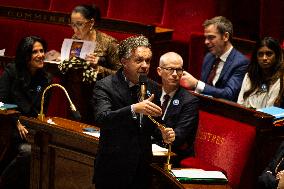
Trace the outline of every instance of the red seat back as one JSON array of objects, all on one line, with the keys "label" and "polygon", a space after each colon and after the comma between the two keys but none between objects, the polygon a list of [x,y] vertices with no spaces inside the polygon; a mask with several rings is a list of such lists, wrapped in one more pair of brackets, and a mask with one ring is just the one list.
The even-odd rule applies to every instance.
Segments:
[{"label": "red seat back", "polygon": [[48,10],[49,6],[51,0],[38,0],[34,1],[30,0],[1,0],[1,6],[8,6],[15,7],[30,8],[35,9]]},{"label": "red seat back", "polygon": [[9,19],[7,18],[0,18],[1,31],[0,40],[1,41],[0,45],[0,49],[5,49],[5,56],[15,56],[16,52],[16,48],[18,43],[19,43],[20,39],[26,35],[25,32],[26,23],[25,21]]},{"label": "red seat back", "polygon": [[222,168],[226,172],[228,177],[229,183],[233,188],[237,188],[240,183],[241,176],[251,154],[254,145],[256,133],[255,127],[239,121],[234,120],[221,116],[203,111],[200,111],[199,114],[200,118],[199,125],[195,142],[195,146],[196,158],[211,165]]},{"label": "red seat back", "polygon": [[108,10],[107,15],[107,17],[138,22],[149,24],[158,23],[160,23],[162,18],[163,10],[164,0],[142,0],[138,1],[128,0],[109,0]]},{"label": "red seat back", "polygon": [[108,4],[108,0],[71,0],[73,1],[67,0],[51,0],[51,1],[50,5],[49,10],[52,11],[66,12],[71,14],[71,12],[76,6],[84,4],[89,5],[95,4],[100,8],[101,14],[102,16],[106,16],[107,8]]},{"label": "red seat back", "polygon": [[[58,117],[67,118],[68,112],[70,106],[68,101],[66,95],[63,90],[58,87],[52,87],[46,92],[50,94],[51,94],[49,101],[48,107],[46,111],[46,116],[51,117]],[[57,76],[56,76],[52,78],[52,83],[56,83],[60,84],[62,81],[60,80],[62,79]]]},{"label": "red seat back", "polygon": [[54,49],[60,52],[63,40],[65,39],[63,38],[71,38],[73,34],[73,32],[72,28],[66,25],[50,24],[46,23],[28,22],[29,27],[28,34],[29,35],[36,35],[41,37],[47,41],[48,46],[48,50]]},{"label": "red seat back", "polygon": [[199,32],[194,32],[190,34],[189,41],[189,64],[188,68],[184,68],[191,73],[195,78],[200,79],[202,67],[203,59],[207,51],[205,46],[204,43],[204,37],[203,33]]},{"label": "red seat back", "polygon": [[165,0],[164,14],[162,20],[162,26],[174,29],[174,33],[173,38],[175,40],[184,41],[188,42],[190,33],[193,32],[200,32],[204,30],[202,25],[205,20],[217,15],[217,1],[213,0],[199,0],[183,1]]},{"label": "red seat back", "polygon": [[129,33],[125,33],[117,31],[113,31],[105,30],[100,29],[100,31],[109,35],[113,37],[118,40],[118,42],[127,38],[134,35],[136,34]]}]

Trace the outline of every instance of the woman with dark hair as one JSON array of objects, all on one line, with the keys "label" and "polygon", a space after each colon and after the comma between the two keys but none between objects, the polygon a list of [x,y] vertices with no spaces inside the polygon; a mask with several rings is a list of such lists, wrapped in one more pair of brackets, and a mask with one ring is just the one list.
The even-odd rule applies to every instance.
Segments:
[{"label": "woman with dark hair", "polygon": [[[70,25],[74,32],[73,39],[92,41],[96,43],[95,52],[91,53],[86,56],[85,60],[81,60],[81,62],[89,64],[93,68],[92,71],[97,73],[93,76],[96,77],[90,80],[92,81],[98,80],[116,72],[121,66],[118,58],[117,51],[118,44],[117,40],[110,36],[100,31],[96,30],[96,27],[99,23],[101,19],[100,12],[99,8],[95,5],[79,5],[74,8],[71,14],[71,21]],[[60,68],[64,73],[68,67],[70,63],[76,63],[76,61],[64,61],[60,66]],[[63,64],[69,64],[67,65]]]},{"label": "woman with dark hair", "polygon": [[[0,79],[0,101],[4,103],[15,104],[18,106],[17,110],[23,115],[36,118],[40,110],[40,103],[43,90],[50,84],[50,77],[44,70],[44,59],[47,48],[47,44],[42,38],[34,36],[30,36],[22,39],[19,44],[16,52],[15,63],[8,64],[4,71],[4,72]],[[11,148],[18,154],[13,161],[5,168],[1,175],[2,182],[0,185],[3,188],[29,188],[29,179],[30,145],[26,143],[26,138],[28,131],[19,121],[17,117],[15,119],[15,128],[12,134]]]},{"label": "woman with dark hair", "polygon": [[74,56],[62,61],[59,65],[59,68],[64,75],[64,79],[63,84],[69,92],[71,98],[75,99],[74,103],[81,115],[81,122],[93,124],[93,119],[92,108],[90,104],[90,100],[92,96],[92,89],[96,81],[116,72],[121,66],[117,53],[118,43],[116,39],[104,33],[97,30],[96,27],[101,20],[99,8],[95,5],[79,5],[74,8],[71,14],[71,21],[70,25],[74,32],[73,39],[91,41],[95,43],[95,49],[93,53],[87,54],[84,59]]},{"label": "woman with dark hair", "polygon": [[265,37],[257,43],[254,51],[251,58],[251,62],[248,67],[248,71],[245,76],[243,81],[241,90],[238,97],[238,103],[246,107],[258,109],[261,108],[273,106],[283,107],[283,90],[284,92],[283,83],[284,72],[283,63],[283,58],[282,51],[280,45],[277,40],[276,40],[271,37]]}]

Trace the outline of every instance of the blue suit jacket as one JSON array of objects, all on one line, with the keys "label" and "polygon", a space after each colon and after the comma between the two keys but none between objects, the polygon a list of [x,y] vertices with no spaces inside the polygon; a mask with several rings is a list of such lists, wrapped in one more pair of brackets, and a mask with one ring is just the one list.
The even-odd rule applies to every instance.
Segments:
[{"label": "blue suit jacket", "polygon": [[[249,61],[245,56],[235,49],[233,48],[226,61],[222,70],[219,78],[215,85],[216,86],[213,86],[206,84],[204,89],[203,94],[210,95],[217,98],[221,98],[233,101],[236,101],[241,87],[244,76],[247,70],[247,68]],[[202,64],[201,81],[202,81],[206,83],[208,77],[215,59],[215,55],[211,53],[207,53],[204,59],[203,66]]]}]

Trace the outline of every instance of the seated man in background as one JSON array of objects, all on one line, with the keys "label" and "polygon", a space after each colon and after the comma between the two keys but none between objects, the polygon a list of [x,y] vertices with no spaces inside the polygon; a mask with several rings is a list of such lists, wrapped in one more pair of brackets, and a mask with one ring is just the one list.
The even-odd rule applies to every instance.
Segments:
[{"label": "seated man in background", "polygon": [[[119,47],[119,57],[123,66],[115,75],[111,75],[99,81],[97,81],[93,91],[93,103],[95,122],[100,128],[100,140],[94,167],[94,181],[96,189],[101,189],[114,188],[119,189],[132,188],[139,189],[150,188],[151,182],[151,171],[150,166],[152,154],[151,143],[151,137],[156,127],[146,115],[156,116],[160,116],[162,112],[161,108],[152,102],[157,93],[158,87],[157,83],[150,81],[147,84],[147,93],[151,96],[145,100],[139,102],[137,97],[139,90],[139,75],[148,74],[152,55],[149,42],[147,38],[143,36],[133,36],[122,41]],[[161,129],[164,142],[169,143],[173,142],[175,138],[175,134],[172,128]]]},{"label": "seated man in background", "polygon": [[[177,163],[182,159],[189,156],[194,156],[194,146],[193,144],[195,139],[198,123],[198,98],[189,93],[188,91],[180,87],[179,83],[181,78],[183,74],[183,61],[182,57],[178,54],[174,52],[168,52],[160,57],[159,67],[157,69],[158,74],[161,78],[162,82],[162,89],[159,96],[159,100],[158,104],[161,104],[162,109],[163,113],[161,118],[166,127],[169,127],[174,129],[176,136],[175,140],[173,143],[173,152],[177,153]],[[157,129],[158,133],[160,131]]]},{"label": "seated man in background", "polygon": [[284,187],[284,142],[282,142],[278,148],[278,149],[276,153],[267,166],[260,176],[258,178],[258,184],[257,188],[260,189],[283,189]]},{"label": "seated man in background", "polygon": [[200,80],[196,79],[190,73],[185,72],[182,80],[181,85],[195,91],[195,92],[200,93],[218,98],[221,98],[233,101],[237,101],[237,99],[241,86],[248,64],[248,59],[242,54],[233,47],[231,41],[232,40],[233,28],[232,24],[229,20],[222,16],[218,16],[204,22],[204,28],[205,44],[210,52],[206,54],[202,67],[201,78]]}]

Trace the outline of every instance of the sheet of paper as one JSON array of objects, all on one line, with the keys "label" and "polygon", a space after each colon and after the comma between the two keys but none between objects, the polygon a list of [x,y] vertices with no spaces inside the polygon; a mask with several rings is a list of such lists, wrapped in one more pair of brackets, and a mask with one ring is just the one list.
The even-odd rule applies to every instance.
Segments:
[{"label": "sheet of paper", "polygon": [[218,171],[207,171],[200,169],[173,169],[172,171],[174,175],[174,176],[179,177],[195,178],[198,179],[210,179],[208,178],[217,179],[227,179],[225,175],[222,172]]},{"label": "sheet of paper", "polygon": [[168,151],[168,149],[166,148],[164,148],[156,144],[152,144],[152,152],[154,156],[163,156],[167,155]]},{"label": "sheet of paper", "polygon": [[61,61],[68,59],[72,57],[79,57],[83,59],[85,59],[86,55],[94,52],[95,50],[96,45],[95,42],[91,41],[80,40],[68,39],[64,39],[61,49]]},{"label": "sheet of paper", "polygon": [[44,60],[45,63],[56,64],[60,64],[60,61],[56,61]]},{"label": "sheet of paper", "polygon": [[84,133],[98,138],[100,137],[100,132],[98,131],[94,132],[82,132]]}]

